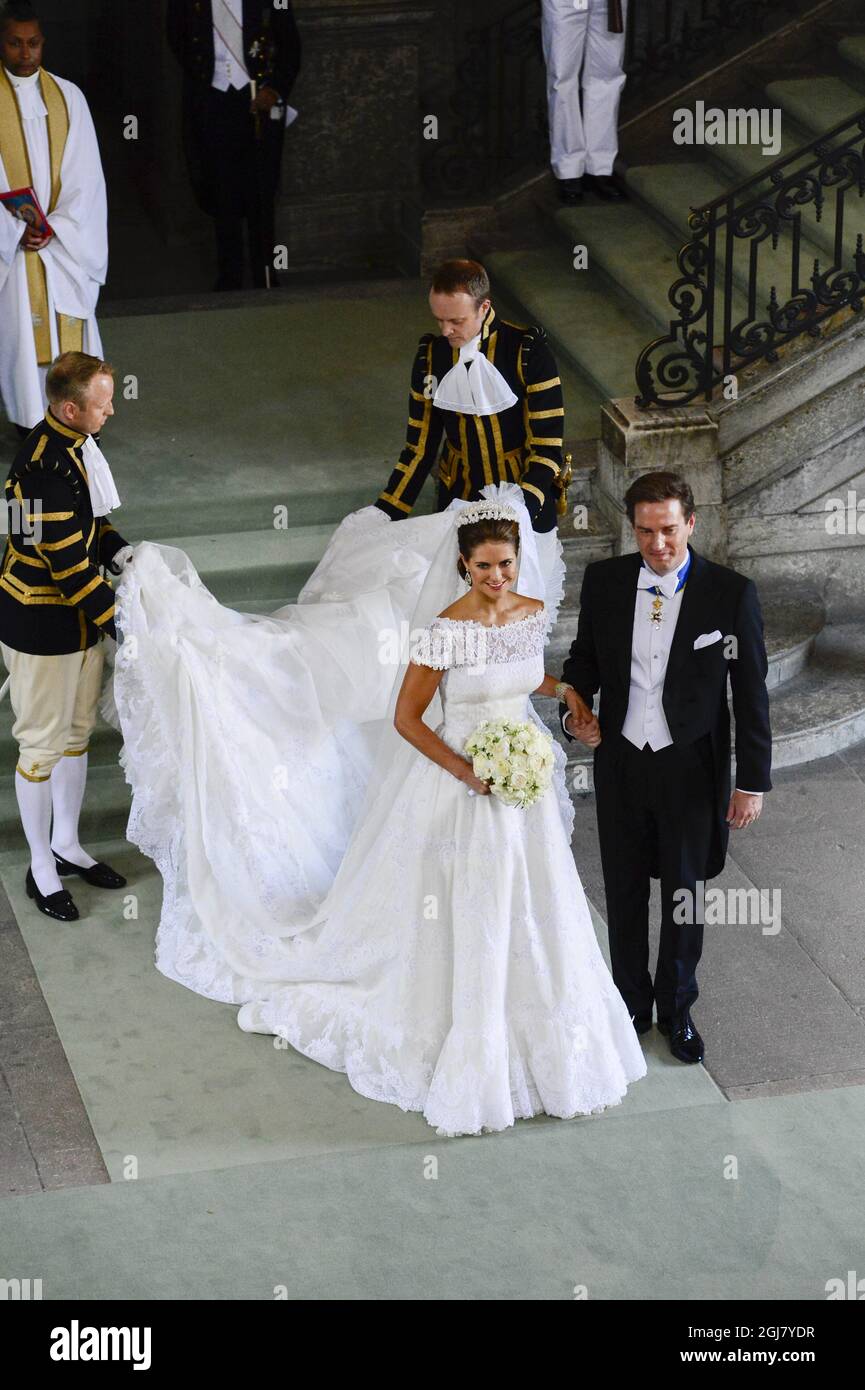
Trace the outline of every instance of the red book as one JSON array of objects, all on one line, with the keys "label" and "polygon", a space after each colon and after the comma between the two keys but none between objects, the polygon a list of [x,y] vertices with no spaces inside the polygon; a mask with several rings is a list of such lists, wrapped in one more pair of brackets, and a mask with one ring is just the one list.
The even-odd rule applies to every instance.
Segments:
[{"label": "red book", "polygon": [[26,223],[42,236],[52,236],[53,232],[33,188],[28,187],[0,194],[0,204],[4,205],[13,216]]}]

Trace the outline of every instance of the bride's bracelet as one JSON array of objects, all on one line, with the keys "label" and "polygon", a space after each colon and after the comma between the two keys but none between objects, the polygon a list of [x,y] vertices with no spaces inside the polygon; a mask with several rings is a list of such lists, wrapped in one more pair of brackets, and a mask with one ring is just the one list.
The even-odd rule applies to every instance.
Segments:
[{"label": "bride's bracelet", "polygon": [[574,690],[575,688],[569,682],[559,681],[555,687],[555,698],[560,701],[564,700],[565,696],[564,692],[568,690]]}]

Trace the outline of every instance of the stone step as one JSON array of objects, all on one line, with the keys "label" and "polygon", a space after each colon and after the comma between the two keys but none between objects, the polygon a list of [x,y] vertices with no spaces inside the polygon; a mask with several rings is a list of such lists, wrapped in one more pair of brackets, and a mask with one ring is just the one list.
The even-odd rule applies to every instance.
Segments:
[{"label": "stone step", "polygon": [[767,96],[774,106],[778,106],[813,138],[841,123],[849,120],[865,107],[865,99],[861,90],[839,77],[828,75],[816,75],[802,78],[782,79],[769,83],[766,88]]},{"label": "stone step", "polygon": [[[850,491],[861,499],[865,490],[865,461],[862,454],[861,425],[850,430],[838,432],[824,439],[810,456],[805,456],[795,471],[770,479],[759,494],[759,510],[770,525],[772,518],[780,514],[819,515],[823,518],[832,517],[832,527],[840,516],[845,527],[850,525]],[[738,500],[728,512],[735,520],[748,513],[748,502]],[[865,547],[865,517],[859,512],[856,531]]]},{"label": "stone step", "polygon": [[780,767],[792,766],[842,751],[865,738],[865,630],[860,622],[828,626],[818,635],[812,657],[804,671],[773,694],[771,708],[773,736],[773,766]]},{"label": "stone step", "polygon": [[861,74],[865,76],[865,34],[847,36],[838,45],[838,51],[843,60],[848,63]]},{"label": "stone step", "polygon": [[[342,483],[319,489],[285,489],[278,492],[233,494],[227,489],[221,496],[216,488],[199,509],[160,501],[140,501],[117,513],[116,526],[132,544],[150,540],[172,545],[182,523],[184,537],[224,536],[228,538],[273,530],[278,526],[287,534],[317,526],[332,530],[348,513],[372,504],[387,478],[387,461],[383,461],[366,480],[346,480]],[[432,479],[428,479],[415,506],[415,515],[426,514],[435,509],[436,494]],[[4,508],[0,513],[0,535],[5,535],[7,518]]]},{"label": "stone step", "polygon": [[[824,556],[829,553],[834,554],[850,549],[862,551],[865,538],[861,532],[853,529],[845,513],[841,519],[844,529],[839,532],[838,524],[833,524],[829,511],[823,510],[764,516],[748,513],[730,516],[728,523],[728,562],[736,568],[738,561],[764,559],[777,556],[793,557],[800,575],[808,566],[807,552],[819,552]],[[862,513],[855,519],[860,525]]]},{"label": "stone step", "polygon": [[562,383],[565,414],[564,450],[573,452],[575,458],[594,446],[600,434],[600,412],[603,396],[599,388],[576,367],[570,355],[565,352],[544,318],[544,305],[537,302],[522,283],[518,272],[509,280],[492,270],[492,260],[503,252],[484,255],[484,263],[490,268],[493,278],[496,307],[500,317],[518,325],[541,324],[547,331]]},{"label": "stone step", "polygon": [[[633,167],[627,174],[628,184],[648,207],[676,234],[689,241],[693,234],[688,225],[689,210],[727,193],[730,180],[722,176],[709,160]],[[770,238],[761,243],[758,258],[758,281],[756,293],[756,311],[760,318],[769,304],[770,290],[774,284],[781,304],[790,297],[792,268],[792,237],[783,235],[773,250]],[[732,313],[733,323],[748,318],[745,296],[748,289],[750,241],[734,239]],[[800,249],[799,282],[806,285],[816,257],[824,270],[828,262],[823,248],[803,234]],[[716,276],[722,277],[724,272],[724,236],[719,236]],[[718,321],[715,334],[715,342],[723,341],[723,323]],[[716,310],[721,311],[721,279],[718,283]]]},{"label": "stone step", "polygon": [[[768,422],[724,453],[724,493],[728,506],[735,510],[791,511],[842,482],[849,472],[844,441],[851,437],[853,453],[865,408],[865,384],[861,370],[851,370],[848,376],[802,400],[790,394],[788,411]],[[787,392],[783,376],[775,382],[777,393]],[[830,462],[830,454],[839,456]]]},{"label": "stone step", "polygon": [[[761,146],[752,144],[732,144],[709,147],[708,156],[709,162],[716,167],[723,183],[730,187],[765,171],[776,159],[786,158],[813,140],[813,134],[785,115],[781,122],[782,134],[781,144],[778,154],[771,159],[763,155]],[[834,216],[828,216],[825,207],[823,217],[817,221],[811,204],[803,207],[803,221],[809,240],[818,248],[823,268],[831,263],[834,252]],[[855,235],[859,227],[859,211],[862,205],[857,198],[855,188],[846,193],[845,218],[847,222],[846,251],[851,256],[855,248]],[[783,172],[785,179],[814,158],[810,150],[799,162],[794,161],[785,167]],[[805,280],[813,267],[810,262],[803,262]],[[754,192],[759,191],[759,185],[755,185]]]},{"label": "stone step", "polygon": [[[636,389],[633,372],[635,360],[644,345],[667,330],[675,311],[669,299],[669,289],[681,274],[676,260],[683,240],[638,200],[625,203],[587,203],[578,207],[561,207],[551,215],[550,224],[567,249],[566,265],[570,265],[572,246],[582,244],[588,249],[589,271],[570,273],[595,276],[599,289],[611,300],[625,298],[627,315],[638,312],[641,342],[629,361],[627,391],[618,391],[618,395],[633,394]],[[630,184],[630,171],[626,171],[625,180]]]},{"label": "stone step", "polygon": [[[811,132],[797,123],[793,118],[785,115],[781,121],[781,144],[777,155],[767,156],[763,154],[761,145],[750,143],[735,143],[705,147],[706,155],[710,163],[718,167],[721,176],[731,188],[739,182],[762,173],[777,160],[789,158],[805,145],[809,144],[813,137]],[[796,165],[792,163],[785,172],[792,172]]]},{"label": "stone step", "polygon": [[657,334],[657,326],[643,317],[590,271],[575,271],[568,247],[564,240],[542,232],[542,243],[529,250],[514,252],[493,252],[485,260],[497,284],[503,284],[509,297],[518,303],[525,318],[541,323],[547,331],[558,359],[563,360],[590,385],[595,402],[594,438],[600,434],[600,406],[602,399],[634,394],[636,388],[633,373],[634,362],[645,343]]},{"label": "stone step", "polygon": [[[830,334],[813,339],[806,336],[789,344],[778,364],[772,367],[766,364],[740,382],[739,398],[735,401],[714,400],[708,408],[718,424],[718,449],[723,456],[729,457],[740,448],[744,460],[753,440],[759,449],[761,432],[773,426],[778,426],[782,450],[787,421],[800,406],[808,407],[826,392],[844,383],[854,394],[861,393],[865,360],[865,314],[853,314]],[[763,475],[759,467],[749,473],[746,464],[736,485],[737,492]]]},{"label": "stone step", "polygon": [[333,525],[329,523],[279,529],[258,530],[232,534],[190,535],[166,538],[162,543],[184,551],[189,557],[207,588],[223,603],[230,597],[236,600],[256,600],[272,595],[277,596],[274,606],[292,600],[319,561],[333,532]]},{"label": "stone step", "polygon": [[285,490],[259,494],[232,494],[227,490],[221,497],[217,488],[200,509],[180,508],[171,503],[137,503],[130,511],[128,522],[124,514],[118,514],[118,527],[133,544],[143,540],[166,541],[177,534],[181,523],[184,536],[231,535],[272,529],[277,518],[295,530],[310,525],[329,525],[332,529],[350,512],[369,504],[374,500],[386,480],[386,466],[382,465],[375,475],[364,481],[345,480],[341,485],[325,489]]},{"label": "stone step", "polygon": [[[825,615],[822,601],[813,591],[791,583],[759,585],[768,662],[767,684],[772,702],[780,701],[788,688],[811,690],[814,684],[813,673],[821,669],[817,661],[818,646],[824,627]],[[557,701],[535,697],[535,706],[555,738],[564,746],[568,756],[570,789],[578,793],[592,790],[592,752],[580,745],[567,742],[561,731]],[[808,752],[809,745],[801,728],[789,728],[794,706],[781,705],[782,718],[777,736],[773,712],[773,758],[776,741],[778,757],[788,759],[791,763],[806,761],[821,754]],[[577,630],[578,610],[563,607],[546,652],[545,664],[548,674],[559,675]],[[832,700],[844,706],[849,679],[835,680],[827,669],[823,676],[828,676]],[[844,746],[856,741],[854,721]],[[862,703],[865,707],[865,669],[863,665]]]}]

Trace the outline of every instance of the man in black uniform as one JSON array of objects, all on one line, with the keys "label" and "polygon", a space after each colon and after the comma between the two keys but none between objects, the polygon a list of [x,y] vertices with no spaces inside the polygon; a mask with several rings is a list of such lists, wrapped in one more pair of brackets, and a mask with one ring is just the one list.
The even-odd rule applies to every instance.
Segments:
[{"label": "man in black uniform", "polygon": [[277,283],[273,265],[275,237],[274,202],[280,174],[288,100],[300,67],[301,44],[290,1],[278,9],[271,0],[168,0],[167,39],[184,72],[184,138],[194,192],[203,210],[215,219],[218,263],[217,290],[240,289],[243,275],[243,223],[246,219],[253,285],[260,287]]},{"label": "man in black uniform", "polygon": [[561,486],[564,413],[561,380],[543,328],[521,327],[497,317],[491,303],[489,279],[482,265],[470,259],[443,262],[434,276],[429,298],[431,312],[440,325],[440,334],[424,334],[420,340],[412,371],[407,442],[376,505],[394,520],[409,515],[445,439],[438,475],[438,510],[444,510],[453,498],[476,500],[486,484],[516,483],[521,486],[534,530],[542,534],[555,530]]},{"label": "man in black uniform", "polygon": [[133,550],[107,520],[107,511],[119,502],[108,465],[93,437],[113,412],[113,373],[107,364],[85,353],[69,352],[56,359],[47,376],[48,414],[20,445],[5,486],[9,530],[0,575],[0,647],[10,678],[10,697],[15,718],[13,734],[20,747],[15,789],[31,857],[25,887],[41,912],[58,920],[73,921],[80,915],[59,877],[76,874],[97,887],[122,888],[126,881],[109,866],[95,862],[79,845],[78,822],[86,783],[88,742],[96,720],[103,665],[104,637],[116,638],[114,594],[102,575],[102,566],[119,575]]}]

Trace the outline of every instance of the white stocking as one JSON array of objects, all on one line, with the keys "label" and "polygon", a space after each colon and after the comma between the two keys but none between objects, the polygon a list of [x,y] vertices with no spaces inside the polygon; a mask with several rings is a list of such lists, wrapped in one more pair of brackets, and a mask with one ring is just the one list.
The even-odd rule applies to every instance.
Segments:
[{"label": "white stocking", "polygon": [[63,890],[51,849],[50,836],[52,802],[51,781],[31,782],[16,771],[15,782],[16,792],[22,825],[30,849],[32,874],[40,893],[46,897]]},{"label": "white stocking", "polygon": [[97,862],[81,848],[79,841],[79,818],[85,791],[89,756],[85,753],[80,756],[63,756],[53,770],[50,783],[52,795],[54,818],[50,846],[57,855],[80,867],[89,868]]}]

